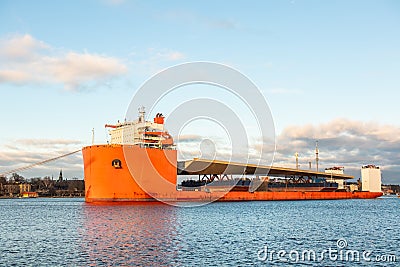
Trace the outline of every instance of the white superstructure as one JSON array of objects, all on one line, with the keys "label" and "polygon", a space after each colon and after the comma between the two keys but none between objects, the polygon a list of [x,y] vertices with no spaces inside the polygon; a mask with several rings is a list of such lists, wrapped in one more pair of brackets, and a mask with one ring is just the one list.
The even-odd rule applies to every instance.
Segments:
[{"label": "white superstructure", "polygon": [[362,187],[362,191],[377,192],[381,192],[381,172],[380,168],[374,165],[367,165],[362,167],[361,171]]},{"label": "white superstructure", "polygon": [[153,122],[149,121],[145,121],[145,112],[143,107],[139,109],[139,116],[137,120],[130,122],[126,122],[122,123],[118,122],[116,125],[110,125],[106,124],[105,127],[112,128],[109,132],[110,136],[110,144],[136,145],[140,145],[148,147],[158,147],[163,148],[173,146],[173,140],[171,136],[164,129],[164,116],[160,113],[157,114]]},{"label": "white superstructure", "polygon": [[[344,174],[344,167],[330,167],[332,168],[327,168],[325,169],[325,173],[336,174]],[[338,185],[338,189],[344,189],[344,179],[340,179],[328,178],[325,180],[328,182],[337,183]]]}]

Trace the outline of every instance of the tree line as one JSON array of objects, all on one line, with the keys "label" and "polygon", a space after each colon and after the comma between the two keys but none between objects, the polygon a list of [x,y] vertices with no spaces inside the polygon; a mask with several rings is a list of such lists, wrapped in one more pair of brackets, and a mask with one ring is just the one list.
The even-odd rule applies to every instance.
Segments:
[{"label": "tree line", "polygon": [[0,197],[18,197],[22,196],[24,192],[36,192],[39,197],[84,197],[84,181],[77,178],[73,178],[69,180],[61,178],[55,180],[49,176],[40,177],[36,177],[27,179],[24,177],[16,173],[12,173],[9,177],[0,176]]}]

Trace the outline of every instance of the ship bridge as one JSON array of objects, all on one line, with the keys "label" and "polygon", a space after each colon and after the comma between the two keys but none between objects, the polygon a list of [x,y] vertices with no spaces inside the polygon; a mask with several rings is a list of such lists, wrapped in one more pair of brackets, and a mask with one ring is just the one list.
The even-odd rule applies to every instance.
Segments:
[{"label": "ship bridge", "polygon": [[346,180],[355,178],[353,176],[344,174],[320,172],[309,170],[305,170],[282,167],[261,165],[255,164],[231,162],[216,160],[211,160],[195,158],[196,159],[185,161],[178,161],[178,175],[210,175],[222,177],[227,177],[227,175],[247,175],[266,176],[291,178],[298,177],[315,177]]}]

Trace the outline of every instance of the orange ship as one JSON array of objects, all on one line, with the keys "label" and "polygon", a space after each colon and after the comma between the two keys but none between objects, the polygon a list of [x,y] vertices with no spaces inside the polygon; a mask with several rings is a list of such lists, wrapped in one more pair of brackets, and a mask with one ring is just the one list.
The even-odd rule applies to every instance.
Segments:
[{"label": "orange ship", "polygon": [[[378,190],[374,192],[366,191],[356,191],[350,192],[338,188],[338,184],[333,181],[327,182],[325,178],[344,180],[354,178],[338,173],[322,173],[293,169],[259,166],[248,164],[234,164],[217,161],[194,160],[189,167],[178,168],[177,155],[172,136],[164,129],[164,118],[161,113],[157,114],[153,122],[145,121],[145,112],[141,107],[137,121],[120,123],[116,125],[106,125],[110,130],[111,139],[109,144],[87,146],[82,149],[84,164],[85,196],[86,202],[121,201],[144,201],[185,202],[235,201],[290,200],[342,199],[355,199],[377,198],[383,194]],[[223,181],[222,177],[228,178],[228,169],[235,170],[229,174],[256,172],[265,171],[264,174],[291,174],[300,177],[322,177],[323,181],[318,183],[307,181],[295,184],[274,184],[264,177],[253,178],[259,183],[252,181],[244,183],[242,179]],[[178,173],[196,175],[208,177],[206,181],[200,181],[188,187],[176,184]],[[203,167],[190,170],[196,164]],[[217,170],[219,175],[219,181],[215,180]]]}]

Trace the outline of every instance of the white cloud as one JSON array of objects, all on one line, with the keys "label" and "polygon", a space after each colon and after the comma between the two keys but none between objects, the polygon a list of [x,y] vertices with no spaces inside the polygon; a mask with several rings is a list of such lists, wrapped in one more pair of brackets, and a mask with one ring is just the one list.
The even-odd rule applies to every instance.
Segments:
[{"label": "white cloud", "polygon": [[34,73],[28,73],[27,71],[19,70],[1,70],[0,68],[0,83],[5,83],[5,82],[17,84],[21,84],[32,81],[36,81],[37,78],[32,74]]},{"label": "white cloud", "polygon": [[277,149],[275,159],[275,164],[280,165],[289,165],[294,168],[295,162],[294,152],[300,153],[301,168],[308,168],[308,162],[311,161],[314,169],[315,167],[315,141],[318,139],[320,163],[321,168],[330,167],[337,165],[345,166],[345,169],[353,171],[351,175],[359,176],[359,172],[361,166],[367,164],[376,164],[390,171],[387,175],[383,175],[389,179],[385,182],[391,182],[400,183],[400,127],[389,125],[385,125],[374,122],[367,122],[355,121],[344,119],[337,119],[327,123],[316,125],[290,126],[284,129],[277,139]]},{"label": "white cloud", "polygon": [[206,20],[208,20],[208,24],[213,28],[216,28],[228,30],[234,30],[239,28],[238,23],[235,21],[231,19],[224,19],[216,20],[210,18]]},{"label": "white cloud", "polygon": [[78,145],[82,145],[82,142],[78,140],[60,139],[20,139],[15,141],[16,144],[22,145],[25,147],[41,147],[54,146],[61,146]]},{"label": "white cloud", "polygon": [[205,26],[212,29],[231,30],[237,30],[241,28],[239,24],[235,19],[231,18],[216,18],[208,16],[203,16],[193,12],[189,10],[179,9],[175,9],[173,10],[164,10],[162,14],[158,14],[158,17],[164,19],[171,21],[176,21],[180,23],[187,24],[197,24]]},{"label": "white cloud", "polygon": [[200,135],[190,134],[185,134],[187,135],[182,135],[176,136],[174,137],[175,143],[193,143],[197,144],[204,140],[204,137]]},{"label": "white cloud", "polygon": [[66,52],[62,52],[27,34],[23,35],[16,35],[0,40],[0,83],[24,84],[31,83],[61,83],[68,89],[76,89],[82,86],[86,83],[103,81],[123,74],[127,72],[127,68],[119,59],[102,55],[85,53],[79,53],[71,51]]},{"label": "white cloud", "polygon": [[164,56],[169,60],[173,61],[180,60],[185,58],[185,55],[182,53],[175,51],[173,51],[169,53]]},{"label": "white cloud", "polygon": [[[82,142],[78,140],[58,139],[20,139],[18,140],[13,140],[3,145],[0,151],[0,173],[5,173],[13,170],[56,157],[78,150],[82,147]],[[69,177],[82,177],[83,169],[82,156],[79,152],[72,155],[41,165],[19,173],[28,178],[36,176],[44,176],[57,173],[61,168],[67,172]]]},{"label": "white cloud", "polygon": [[186,55],[182,52],[171,49],[150,47],[143,51],[144,52],[139,52],[136,50],[130,53],[134,64],[130,65],[132,69],[135,74],[139,74],[147,78],[164,69],[171,66],[171,63],[176,64],[186,59]]},{"label": "white cloud", "polygon": [[74,85],[94,80],[109,78],[113,76],[122,74],[126,72],[126,67],[120,63],[118,59],[103,56],[88,54],[82,54],[71,52],[65,55],[61,58],[52,58],[44,60],[51,64],[51,70],[56,80],[60,81],[68,85]]},{"label": "white cloud", "polygon": [[378,140],[385,141],[400,141],[400,128],[392,125],[384,125],[374,122],[366,122],[354,121],[342,118],[339,118],[327,123],[316,125],[292,126],[287,127],[282,131],[281,138],[302,138],[307,136],[313,139],[320,139],[335,138],[340,136],[344,136],[358,138],[365,138],[372,137]]},{"label": "white cloud", "polygon": [[182,53],[181,52],[168,49],[161,49],[153,48],[149,48],[147,52],[148,52],[148,59],[146,60],[155,61],[175,61],[185,59],[186,56]]},{"label": "white cloud", "polygon": [[41,41],[35,39],[30,35],[27,34],[23,35],[18,35],[12,36],[8,38],[2,39],[0,41],[0,49],[1,47],[0,55],[3,57],[15,60],[22,60],[31,59],[38,51],[45,50],[50,48],[48,45]]}]

